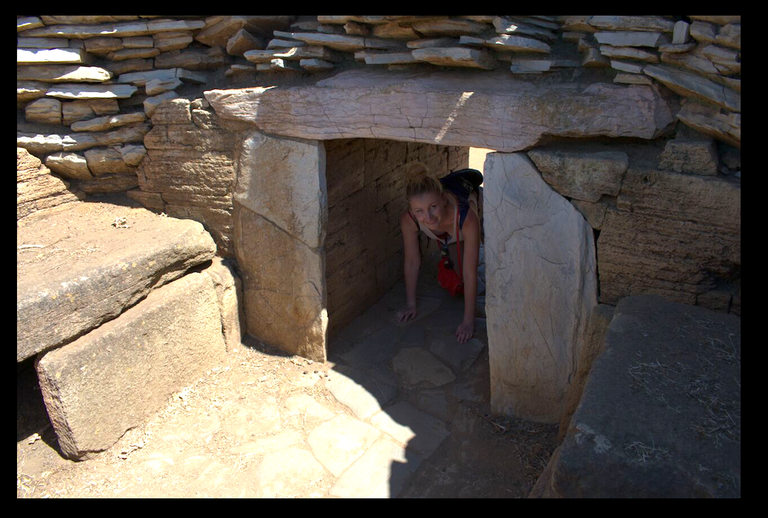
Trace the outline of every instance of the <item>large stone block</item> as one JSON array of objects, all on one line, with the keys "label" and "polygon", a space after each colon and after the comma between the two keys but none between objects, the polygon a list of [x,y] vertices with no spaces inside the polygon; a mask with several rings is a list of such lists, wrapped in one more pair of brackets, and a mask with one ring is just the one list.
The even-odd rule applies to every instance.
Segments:
[{"label": "large stone block", "polygon": [[254,131],[244,139],[238,164],[238,178],[233,198],[243,206],[256,213],[311,248],[318,248],[324,244],[327,215],[327,191],[325,177],[325,148],[322,143],[272,137]]},{"label": "large stone block", "polygon": [[617,306],[605,337],[605,350],[595,360],[580,402],[557,454],[553,459],[551,485],[553,496],[567,498],[738,498],[741,494],[741,318],[645,295],[625,298]]},{"label": "large stone block", "polygon": [[74,203],[64,212],[49,215],[39,214],[18,223],[18,246],[29,244],[42,245],[39,254],[18,252],[17,261],[17,361],[21,361],[38,353],[71,341],[115,317],[147,295],[151,290],[183,275],[186,270],[211,259],[216,253],[215,243],[200,223],[160,216],[142,208],[120,208],[125,225],[115,225],[115,206],[104,203]]},{"label": "large stone block", "polygon": [[600,151],[590,152],[553,148],[537,148],[529,151],[528,155],[541,173],[544,180],[563,196],[591,202],[598,202],[602,195],[618,196],[623,176],[629,165],[629,160],[626,153],[618,151]]},{"label": "large stone block", "polygon": [[597,302],[595,250],[592,230],[578,211],[566,200],[545,183],[525,154],[487,154],[485,165],[484,212],[487,292],[486,307],[491,373],[491,404],[494,412],[542,422],[558,422],[564,410],[566,394],[575,374],[589,315]]},{"label": "large stone block", "polygon": [[17,148],[17,221],[43,209],[51,208],[78,201],[78,197],[68,189],[68,185],[59,178],[51,174],[50,170],[36,157],[30,154],[26,149]]},{"label": "large stone block", "polygon": [[583,138],[600,136],[654,138],[666,131],[674,119],[670,108],[655,89],[645,85],[626,86],[600,83],[588,85],[571,83],[538,85],[512,77],[501,77],[483,72],[440,71],[426,76],[364,69],[343,72],[310,86],[282,87],[258,87],[235,90],[209,90],[204,95],[221,118],[250,122],[265,133],[310,139],[377,138],[495,149],[499,151],[517,151],[532,147],[546,135]]},{"label": "large stone block", "polygon": [[36,363],[42,393],[62,451],[71,458],[81,458],[91,453],[107,449],[128,430],[138,425],[164,405],[171,394],[192,383],[207,370],[223,361],[225,348],[216,293],[210,276],[192,273],[149,294],[147,298],[118,317],[66,346],[44,354]]},{"label": "large stone block", "polygon": [[326,361],[325,341],[328,320],[325,281],[325,255],[322,247],[314,250],[267,219],[236,202],[234,207],[235,227],[235,252],[243,280],[244,307],[247,333],[262,341],[286,351],[316,361]]}]

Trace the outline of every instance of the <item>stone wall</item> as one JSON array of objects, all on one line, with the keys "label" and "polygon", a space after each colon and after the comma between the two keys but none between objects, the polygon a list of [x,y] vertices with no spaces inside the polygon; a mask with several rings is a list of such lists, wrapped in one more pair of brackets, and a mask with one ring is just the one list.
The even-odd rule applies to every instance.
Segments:
[{"label": "stone wall", "polygon": [[[207,107],[203,98],[216,88],[254,87],[265,90],[261,100],[248,107],[248,115],[272,120],[268,133],[317,140],[353,138],[358,127],[368,128],[367,137],[463,146],[469,131],[483,136],[478,145],[507,152],[528,151],[547,181],[579,209],[596,232],[600,301],[612,304],[625,295],[648,292],[722,311],[740,312],[740,16],[236,16],[39,16],[17,16],[17,146],[26,149],[81,196],[125,191],[151,209],[201,221],[213,235],[222,255],[233,256],[231,193],[238,131],[216,118],[238,118]],[[435,74],[435,87],[413,112],[403,113],[381,105],[382,113],[370,116],[347,108],[347,99],[331,97],[312,109],[317,121],[301,110],[311,101],[282,86],[319,84],[344,86],[343,71],[365,68],[382,88],[393,74]],[[544,94],[509,109],[498,109],[495,98],[474,119],[460,116],[480,101],[471,80],[464,88],[466,96],[441,95],[441,72],[448,70],[515,78]],[[610,137],[610,151],[639,156],[625,169],[605,160],[580,160],[582,177],[598,168],[605,188],[596,198],[569,184],[579,177],[572,160],[551,161],[554,173],[543,162],[546,153],[589,154],[592,140]],[[672,127],[628,128],[641,122],[606,112],[608,105],[648,105],[654,96],[663,98],[667,107]],[[184,98],[181,118],[153,117],[160,103]],[[552,136],[577,138],[581,148],[539,150]],[[542,115],[517,134],[516,121],[536,112]],[[646,150],[635,152],[641,145],[624,137],[645,139]],[[317,126],[334,116],[334,130]],[[382,103],[394,92],[381,91]],[[573,95],[585,100],[575,107]]]},{"label": "stone wall", "polygon": [[329,326],[328,331],[331,336],[377,300],[402,277],[403,259],[403,243],[399,220],[407,208],[405,197],[406,171],[414,162],[421,161],[439,177],[468,165],[468,149],[464,148],[374,139],[343,139],[326,141],[326,179],[328,191],[328,223],[326,241],[326,277],[328,296]]}]

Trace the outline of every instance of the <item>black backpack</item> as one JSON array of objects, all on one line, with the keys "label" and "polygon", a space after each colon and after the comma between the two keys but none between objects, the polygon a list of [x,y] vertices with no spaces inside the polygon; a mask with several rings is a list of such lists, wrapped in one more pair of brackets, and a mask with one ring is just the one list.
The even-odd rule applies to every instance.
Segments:
[{"label": "black backpack", "polygon": [[460,211],[460,229],[465,218],[469,207],[469,196],[474,192],[478,192],[478,203],[480,203],[480,186],[483,182],[483,176],[481,172],[475,169],[468,168],[455,171],[439,179],[445,189],[456,195],[459,201]]}]

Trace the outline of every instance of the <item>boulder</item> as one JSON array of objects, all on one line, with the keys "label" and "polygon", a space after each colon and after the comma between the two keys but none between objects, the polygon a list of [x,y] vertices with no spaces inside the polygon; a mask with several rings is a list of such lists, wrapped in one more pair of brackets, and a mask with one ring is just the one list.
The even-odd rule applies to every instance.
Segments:
[{"label": "boulder", "polygon": [[128,430],[137,426],[163,407],[171,394],[196,381],[206,370],[218,365],[224,360],[225,348],[216,293],[211,278],[206,274],[193,273],[155,290],[142,301],[119,316],[66,346],[40,356],[36,364],[42,394],[61,449],[70,458],[79,459],[109,448]]},{"label": "boulder", "polygon": [[646,295],[625,298],[618,303],[606,332],[604,350],[594,361],[580,402],[570,422],[565,438],[551,463],[551,496],[566,498],[739,498],[741,494],[741,417],[740,318],[665,300],[659,297]]},{"label": "boulder", "polygon": [[439,71],[425,75],[374,70],[368,69],[341,72],[312,86],[278,87],[257,87],[228,90],[208,90],[204,95],[219,116],[225,119],[250,122],[263,132],[307,139],[378,138],[495,149],[501,151],[517,151],[532,147],[546,135],[583,138],[601,136],[630,137],[650,139],[663,134],[674,120],[671,109],[655,89],[645,85],[581,84],[535,84],[508,76],[468,71]]},{"label": "boulder", "polygon": [[115,220],[116,206],[103,203],[76,203],[55,214],[39,214],[19,222],[18,243],[42,245],[41,254],[20,253],[17,259],[17,362],[71,341],[115,317],[144,297],[154,288],[181,276],[190,268],[211,259],[217,250],[213,240],[199,222],[160,216],[142,208],[120,208],[126,223],[118,226]]},{"label": "boulder", "polygon": [[491,381],[491,407],[494,412],[534,421],[557,423],[565,411],[566,397],[577,369],[577,362],[583,346],[589,316],[597,303],[596,261],[593,232],[579,212],[547,184],[525,154],[489,153],[485,161],[484,222],[486,233],[486,309]]}]

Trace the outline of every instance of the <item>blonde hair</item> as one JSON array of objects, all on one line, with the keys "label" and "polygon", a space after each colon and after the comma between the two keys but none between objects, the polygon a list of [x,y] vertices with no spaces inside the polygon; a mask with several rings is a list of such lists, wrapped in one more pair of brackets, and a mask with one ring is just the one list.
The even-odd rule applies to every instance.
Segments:
[{"label": "blonde hair", "polygon": [[409,199],[414,196],[430,192],[440,195],[444,194],[443,184],[438,179],[431,175],[425,165],[419,162],[414,164],[408,169],[407,173],[406,198]]}]

